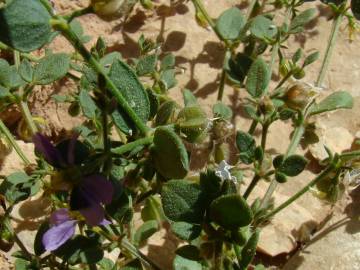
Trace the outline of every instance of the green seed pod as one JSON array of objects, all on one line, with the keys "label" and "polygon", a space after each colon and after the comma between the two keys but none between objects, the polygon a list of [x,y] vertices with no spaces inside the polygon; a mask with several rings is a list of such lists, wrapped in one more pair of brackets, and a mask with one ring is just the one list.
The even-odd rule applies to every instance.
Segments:
[{"label": "green seed pod", "polygon": [[186,136],[186,140],[190,142],[195,142],[201,134],[205,131],[208,124],[208,120],[204,111],[198,106],[189,106],[191,107],[186,107],[180,111],[177,121],[177,128]]},{"label": "green seed pod", "polygon": [[159,126],[168,124],[173,122],[175,117],[177,105],[175,101],[165,101],[160,107],[155,118],[155,126]]}]

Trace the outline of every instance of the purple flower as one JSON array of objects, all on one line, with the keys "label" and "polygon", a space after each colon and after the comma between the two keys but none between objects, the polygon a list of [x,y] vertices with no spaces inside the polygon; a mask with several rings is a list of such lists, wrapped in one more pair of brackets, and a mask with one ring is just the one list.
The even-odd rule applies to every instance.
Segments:
[{"label": "purple flower", "polygon": [[104,219],[104,210],[101,204],[108,204],[111,202],[114,190],[112,185],[104,176],[100,175],[91,175],[85,177],[80,183],[73,188],[70,198],[70,204],[71,210],[76,210],[80,212],[85,218],[88,225],[95,226],[101,223]]},{"label": "purple flower", "polygon": [[[77,151],[84,153],[84,147],[82,143],[77,140],[77,136],[73,136],[72,139],[59,144],[55,148],[46,137],[38,133],[34,137],[35,149],[42,154],[47,162],[59,170],[67,171],[71,172],[64,174],[71,178],[75,167],[75,170],[80,172],[80,176],[76,176],[74,181],[70,181],[72,184],[72,189],[70,195],[70,210],[79,211],[84,217],[87,224],[91,226],[103,225],[105,215],[103,205],[108,204],[112,201],[114,190],[113,185],[104,176],[97,174],[83,175],[81,165],[84,161],[80,158],[78,158]],[[44,245],[48,251],[56,249],[74,235],[76,221],[70,219],[68,209],[60,209],[52,214],[50,221],[53,226],[49,231],[45,233],[43,240]],[[69,179],[65,179],[68,183]]]},{"label": "purple flower", "polygon": [[56,211],[51,215],[50,220],[50,224],[53,226],[43,235],[42,242],[44,246],[47,251],[52,251],[57,249],[73,236],[75,232],[75,228],[77,221],[70,218],[69,214],[68,209],[63,208]]},{"label": "purple flower", "polygon": [[[68,209],[64,208],[56,210],[51,216],[50,219],[51,228],[43,235],[42,241],[44,248],[48,251],[53,251],[57,249],[61,246],[72,237],[75,233],[75,229],[77,222],[77,220],[71,218]],[[110,224],[109,220],[104,219],[97,225],[101,225],[105,226]]]}]

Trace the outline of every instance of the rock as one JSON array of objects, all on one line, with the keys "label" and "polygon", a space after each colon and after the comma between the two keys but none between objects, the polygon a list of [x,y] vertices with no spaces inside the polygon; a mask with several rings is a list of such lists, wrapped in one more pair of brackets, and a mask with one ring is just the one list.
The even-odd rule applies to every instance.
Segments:
[{"label": "rock", "polygon": [[[0,175],[6,176],[17,171],[20,171],[24,169],[24,163],[14,149],[12,149],[12,151],[6,156],[2,159],[0,170]],[[32,143],[26,143],[22,141],[18,140],[16,142],[24,154],[29,160],[31,163],[35,163],[34,144]]]},{"label": "rock", "polygon": [[354,140],[354,136],[346,129],[342,127],[333,127],[328,129],[324,128],[320,128],[318,132],[319,142],[314,144],[310,145],[309,149],[312,156],[318,160],[322,160],[328,157],[327,153],[324,146],[328,147],[333,153],[340,153],[351,148],[351,146]]}]

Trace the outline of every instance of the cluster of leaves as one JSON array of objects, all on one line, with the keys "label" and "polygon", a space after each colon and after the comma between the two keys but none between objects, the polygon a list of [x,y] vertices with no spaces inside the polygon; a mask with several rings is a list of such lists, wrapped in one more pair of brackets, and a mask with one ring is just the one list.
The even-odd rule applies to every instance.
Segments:
[{"label": "cluster of leaves", "polygon": [[[260,179],[281,184],[302,172],[309,161],[294,152],[304,134],[312,125],[311,118],[315,115],[340,109],[350,109],[353,105],[352,97],[346,91],[338,91],[319,101],[313,87],[300,80],[305,77],[305,68],[319,58],[318,52],[305,56],[300,48],[288,60],[284,55],[286,41],[293,35],[300,33],[317,14],[314,9],[297,12],[303,1],[276,1],[272,4],[278,9],[285,7],[290,16],[278,27],[273,20],[274,14],[263,14],[260,6],[256,5],[251,14],[246,17],[237,7],[226,10],[214,21],[206,14],[201,3],[194,0],[197,19],[202,26],[209,23],[226,49],[218,102],[213,105],[213,115],[210,120],[190,90],[183,89],[183,105],[171,99],[168,94],[177,84],[176,75],[178,71],[174,55],[162,53],[160,44],[141,36],[138,41],[140,56],[135,59],[124,59],[120,52],[109,52],[104,40],[100,37],[89,51],[83,45],[90,40],[75,17],[86,12],[77,12],[66,16],[56,15],[47,0],[11,0],[0,11],[0,48],[12,53],[13,59],[0,59],[0,111],[18,105],[23,117],[20,135],[27,140],[34,140],[37,151],[37,163],[31,165],[1,121],[0,128],[26,164],[25,170],[6,176],[0,187],[0,201],[5,213],[0,219],[1,246],[17,243],[22,249],[14,254],[16,269],[76,269],[80,265],[84,269],[158,269],[157,265],[140,252],[139,248],[160,228],[170,226],[171,231],[187,244],[177,249],[173,269],[248,269],[255,255],[261,228],[274,212],[266,196],[249,202],[248,197]],[[64,78],[74,81],[76,86],[72,94],[51,96],[57,102],[68,103],[70,116],[83,116],[84,122],[72,131],[80,137],[67,138],[54,146],[40,134],[43,127],[29,112],[28,100],[36,86],[48,85]],[[33,254],[25,249],[11,226],[11,213],[15,205],[33,196],[41,196],[50,200],[53,214],[39,227],[34,243]],[[328,168],[315,180],[321,197],[333,202],[338,198],[342,188],[341,178],[349,163],[328,151],[330,157],[321,164]],[[232,123],[233,111],[221,101],[224,83],[248,92],[244,110],[253,123],[249,131],[234,130]],[[295,130],[288,152],[272,156],[266,148],[266,138],[269,127],[276,121],[291,121]],[[93,1],[86,10],[108,19],[127,15],[137,1]],[[73,54],[57,53],[48,50],[39,58],[30,53],[51,43],[56,35],[64,35],[76,49]],[[210,154],[205,168],[199,175],[189,176],[192,147],[205,144]],[[274,88],[269,89],[275,57],[279,58],[280,83]],[[64,235],[50,235],[59,246],[53,249],[48,248],[49,231],[71,225]],[[118,247],[121,251],[118,262],[114,262],[104,257],[104,251],[112,251]],[[253,181],[242,192],[243,174],[245,170],[253,171]],[[227,162],[231,142],[237,148],[236,159],[231,167]],[[330,2],[335,14],[346,13],[345,4]],[[141,208],[142,226],[134,228],[134,211]],[[261,143],[257,144],[254,134],[257,124],[262,127]],[[359,17],[359,1],[354,0],[351,7],[355,18]],[[94,222],[90,210],[103,215],[105,222]],[[268,48],[272,48],[272,58],[269,65],[262,56]],[[55,219],[59,210],[68,213],[59,224]],[[101,180],[109,194],[96,190]],[[139,1],[146,8],[151,8],[152,0]],[[265,269],[261,264],[254,269]]]}]

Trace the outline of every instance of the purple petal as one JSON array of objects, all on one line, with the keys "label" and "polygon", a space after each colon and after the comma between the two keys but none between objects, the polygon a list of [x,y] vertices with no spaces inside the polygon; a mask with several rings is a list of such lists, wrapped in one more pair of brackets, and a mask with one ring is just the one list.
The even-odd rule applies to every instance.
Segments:
[{"label": "purple petal", "polygon": [[91,175],[84,178],[84,180],[80,183],[81,189],[85,196],[89,198],[95,204],[103,203],[105,204],[109,204],[112,200],[114,189],[112,183],[105,178],[104,176],[98,175]]},{"label": "purple petal", "polygon": [[75,228],[76,222],[75,220],[70,220],[65,222],[58,225],[56,225],[52,227],[43,235],[42,242],[44,246],[47,251],[52,251],[57,249],[73,236],[75,232]]},{"label": "purple petal", "polygon": [[106,226],[112,224],[110,221],[104,218],[99,224],[99,225]]},{"label": "purple petal", "polygon": [[86,221],[87,224],[91,226],[96,226],[100,224],[104,221],[104,215],[105,217],[104,210],[100,204],[95,204],[90,207],[85,209],[80,209],[79,212],[85,217]]},{"label": "purple petal", "polygon": [[51,165],[55,167],[59,167],[62,164],[64,164],[61,154],[51,143],[46,137],[39,133],[38,133],[33,136],[33,141],[35,145],[35,149],[42,154],[47,162]]},{"label": "purple petal", "polygon": [[61,208],[52,213],[51,217],[50,218],[50,223],[54,225],[58,225],[67,221],[71,220],[70,218],[68,209],[64,208]]}]

